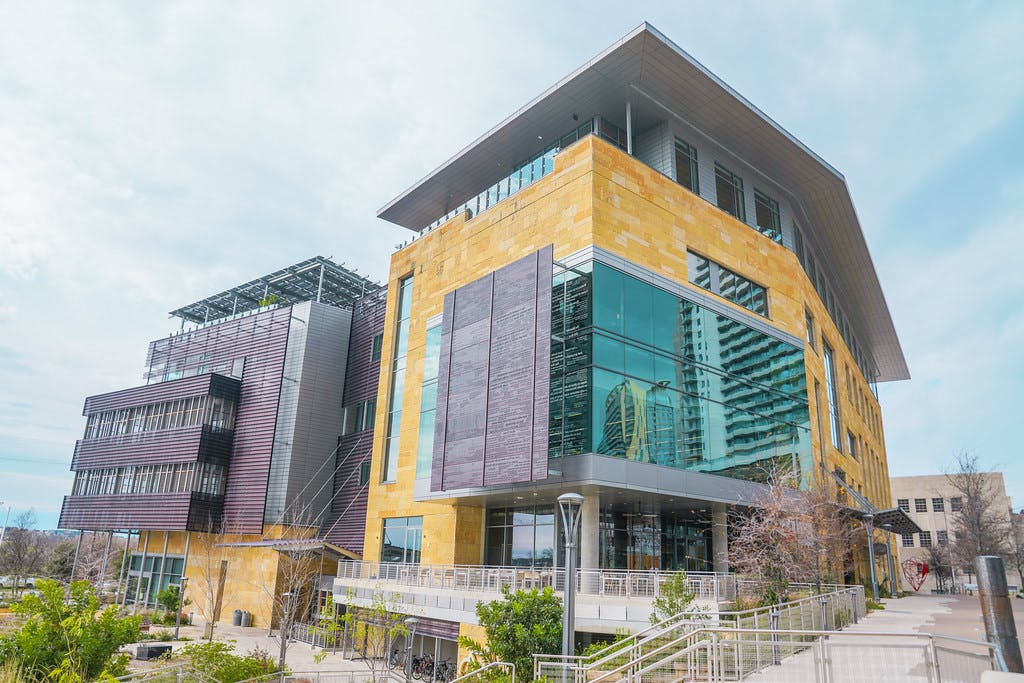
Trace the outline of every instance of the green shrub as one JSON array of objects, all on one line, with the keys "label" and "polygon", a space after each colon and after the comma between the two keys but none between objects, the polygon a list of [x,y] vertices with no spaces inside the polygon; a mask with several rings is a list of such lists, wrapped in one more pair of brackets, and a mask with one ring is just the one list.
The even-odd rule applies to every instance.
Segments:
[{"label": "green shrub", "polygon": [[72,583],[67,596],[63,585],[55,581],[39,580],[38,585],[39,595],[27,595],[13,610],[25,619],[20,628],[0,638],[0,661],[18,663],[26,680],[41,679],[62,681],[93,680],[102,676],[120,676],[127,672],[128,654],[118,653],[119,648],[139,638],[139,619],[134,617],[120,617],[116,606],[101,610],[94,590],[86,580]]},{"label": "green shrub", "polygon": [[277,668],[266,652],[257,649],[244,656],[234,654],[234,642],[210,641],[187,645],[180,649],[178,655],[187,659],[191,667],[222,683],[234,683],[276,672]]},{"label": "green shrub", "polygon": [[876,602],[871,598],[866,598],[866,604],[868,612],[885,609],[885,605],[880,602]]}]

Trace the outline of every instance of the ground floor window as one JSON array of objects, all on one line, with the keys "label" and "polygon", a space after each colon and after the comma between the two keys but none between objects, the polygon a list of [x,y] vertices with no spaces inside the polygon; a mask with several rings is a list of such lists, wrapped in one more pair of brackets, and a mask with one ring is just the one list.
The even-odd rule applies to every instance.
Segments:
[{"label": "ground floor window", "polygon": [[184,558],[179,556],[147,556],[143,560],[143,554],[131,554],[127,580],[127,586],[125,602],[129,604],[152,605],[157,605],[156,595],[171,585],[180,585],[181,578],[184,570]]},{"label": "ground floor window", "polygon": [[630,570],[711,571],[710,550],[710,524],[697,516],[669,514],[649,514],[606,511],[600,516],[600,568]]},{"label": "ground floor window", "polygon": [[421,558],[422,538],[422,517],[398,517],[383,520],[383,528],[381,552],[381,562],[406,563],[418,564]]}]

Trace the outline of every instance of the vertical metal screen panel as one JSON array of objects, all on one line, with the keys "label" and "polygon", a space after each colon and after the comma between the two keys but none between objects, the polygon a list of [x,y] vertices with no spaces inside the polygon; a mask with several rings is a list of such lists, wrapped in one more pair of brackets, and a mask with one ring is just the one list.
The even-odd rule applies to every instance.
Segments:
[{"label": "vertical metal screen panel", "polygon": [[546,478],[550,355],[552,250],[549,246],[450,293],[445,297],[431,488],[435,491],[514,483]]}]

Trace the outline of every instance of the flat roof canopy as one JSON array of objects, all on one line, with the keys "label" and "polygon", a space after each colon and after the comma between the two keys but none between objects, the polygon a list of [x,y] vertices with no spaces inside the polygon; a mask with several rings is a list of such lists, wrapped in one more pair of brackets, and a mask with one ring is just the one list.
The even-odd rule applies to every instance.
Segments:
[{"label": "flat roof canopy", "polygon": [[516,164],[531,158],[586,118],[599,115],[621,127],[625,122],[625,102],[631,103],[633,128],[638,132],[665,119],[683,121],[772,180],[792,196],[803,230],[813,234],[815,243],[822,248],[828,271],[835,277],[834,288],[842,296],[847,313],[879,371],[878,381],[909,379],[909,372],[843,175],[648,23],[644,23],[504,120],[379,210],[378,217],[418,232],[514,170]]},{"label": "flat roof canopy", "polygon": [[261,307],[260,303],[272,294],[280,304],[289,305],[306,301],[316,301],[343,308],[350,308],[356,300],[381,288],[381,285],[321,256],[316,256],[171,311],[169,315],[200,324]]}]

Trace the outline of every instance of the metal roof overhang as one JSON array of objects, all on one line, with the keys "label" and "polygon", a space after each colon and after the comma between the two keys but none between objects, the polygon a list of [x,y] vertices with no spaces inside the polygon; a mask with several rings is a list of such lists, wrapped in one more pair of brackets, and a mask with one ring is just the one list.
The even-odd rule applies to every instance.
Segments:
[{"label": "metal roof overhang", "polygon": [[878,368],[877,382],[909,379],[909,371],[843,175],[826,162],[648,23],[644,23],[503,121],[379,210],[378,217],[417,232],[504,176],[575,126],[574,114],[582,120],[597,114],[623,126],[626,101],[631,102],[633,127],[637,132],[665,119],[680,119],[772,180],[789,194],[804,230],[813,230],[815,242],[823,249],[827,268],[837,278],[833,283],[861,340]]},{"label": "metal roof overhang", "polygon": [[358,554],[336,545],[316,539],[274,539],[268,540],[216,544],[216,547],[255,548],[269,548],[286,554],[290,553],[314,551],[337,560],[359,560],[363,558]]},{"label": "metal roof overhang", "polygon": [[921,529],[905,512],[897,507],[885,510],[880,510],[874,513],[874,519],[873,524],[877,527],[884,527],[889,524],[892,533],[905,534],[921,533]]}]

